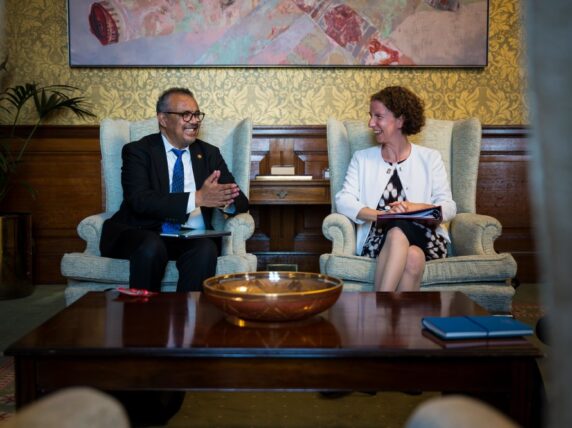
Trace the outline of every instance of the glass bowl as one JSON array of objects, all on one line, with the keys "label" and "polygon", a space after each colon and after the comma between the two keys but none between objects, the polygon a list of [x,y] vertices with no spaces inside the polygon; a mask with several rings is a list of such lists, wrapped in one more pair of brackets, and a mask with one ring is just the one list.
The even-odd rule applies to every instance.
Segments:
[{"label": "glass bowl", "polygon": [[305,320],[330,308],[338,299],[342,289],[343,282],[339,279],[329,276],[315,273],[299,272],[266,271],[261,272],[229,274],[212,277],[203,282],[205,296],[216,306],[222,310],[230,321],[236,323],[241,321],[278,323]]}]

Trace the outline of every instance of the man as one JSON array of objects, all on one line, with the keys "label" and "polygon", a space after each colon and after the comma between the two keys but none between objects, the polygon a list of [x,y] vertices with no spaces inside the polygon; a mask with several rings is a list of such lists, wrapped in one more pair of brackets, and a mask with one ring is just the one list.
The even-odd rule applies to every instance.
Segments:
[{"label": "man", "polygon": [[218,148],[197,138],[204,114],[200,110],[192,92],[184,88],[170,88],[158,98],[156,109],[160,132],[125,145],[122,152],[122,177],[123,201],[118,212],[104,223],[99,249],[104,257],[130,259],[130,287],[158,291],[168,260],[175,260],[179,275],[177,291],[202,291],[202,282],[215,274],[221,240],[210,238],[186,239],[161,236],[162,232],[174,232],[182,226],[197,229],[212,229],[212,218],[214,209],[220,209],[231,215],[248,211],[248,200],[235,182]]}]

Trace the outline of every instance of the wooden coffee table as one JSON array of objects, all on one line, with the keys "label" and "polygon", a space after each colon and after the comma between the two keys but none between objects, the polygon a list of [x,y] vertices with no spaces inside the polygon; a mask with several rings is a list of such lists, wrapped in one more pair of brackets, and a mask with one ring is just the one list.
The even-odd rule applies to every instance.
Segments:
[{"label": "wooden coffee table", "polygon": [[479,340],[443,343],[421,329],[421,317],[480,314],[487,313],[461,293],[435,292],[401,293],[344,293],[330,310],[306,322],[278,327],[242,327],[231,323],[199,293],[164,293],[149,298],[131,297],[110,291],[105,293],[89,293],[9,347],[4,354],[15,357],[16,377],[16,405],[20,407],[53,390],[76,385],[86,385],[105,390],[257,390],[314,391],[343,390],[379,391],[435,391],[466,393],[487,400],[501,409],[523,426],[532,426],[538,415],[539,376],[535,359],[542,353],[527,339]]}]

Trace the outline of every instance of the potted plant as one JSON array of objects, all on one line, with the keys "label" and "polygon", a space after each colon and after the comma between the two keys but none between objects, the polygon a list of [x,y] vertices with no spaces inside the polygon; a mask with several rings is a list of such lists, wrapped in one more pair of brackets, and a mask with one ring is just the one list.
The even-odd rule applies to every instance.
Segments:
[{"label": "potted plant", "polygon": [[[73,96],[79,89],[72,86],[56,84],[46,86],[35,83],[25,83],[3,89],[0,93],[0,124],[2,124],[0,135],[0,204],[10,190],[17,182],[26,185],[33,194],[33,190],[17,176],[18,168],[22,162],[22,158],[38,127],[47,120],[55,115],[66,111],[70,111],[81,118],[95,117],[83,96]],[[9,245],[9,251],[2,251],[0,258],[1,267],[0,274],[0,298],[22,297],[31,293],[32,289],[31,280],[31,214],[0,212],[0,251]],[[24,111],[33,117],[32,127],[27,127],[23,136],[18,128]],[[6,59],[0,66],[0,71],[6,71]]]}]

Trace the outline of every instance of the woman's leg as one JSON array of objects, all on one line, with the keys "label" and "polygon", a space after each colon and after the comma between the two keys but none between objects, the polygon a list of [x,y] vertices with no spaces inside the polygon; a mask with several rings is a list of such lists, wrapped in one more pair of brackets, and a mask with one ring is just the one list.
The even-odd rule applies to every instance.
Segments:
[{"label": "woman's leg", "polygon": [[398,291],[402,292],[409,291],[417,291],[419,290],[425,266],[425,255],[422,249],[414,245],[410,245],[408,251],[407,258],[404,271],[398,286]]},{"label": "woman's leg", "polygon": [[387,232],[385,241],[377,260],[374,287],[376,291],[395,291],[400,283],[405,270],[410,246],[409,241],[401,229],[397,227],[393,227]]}]

